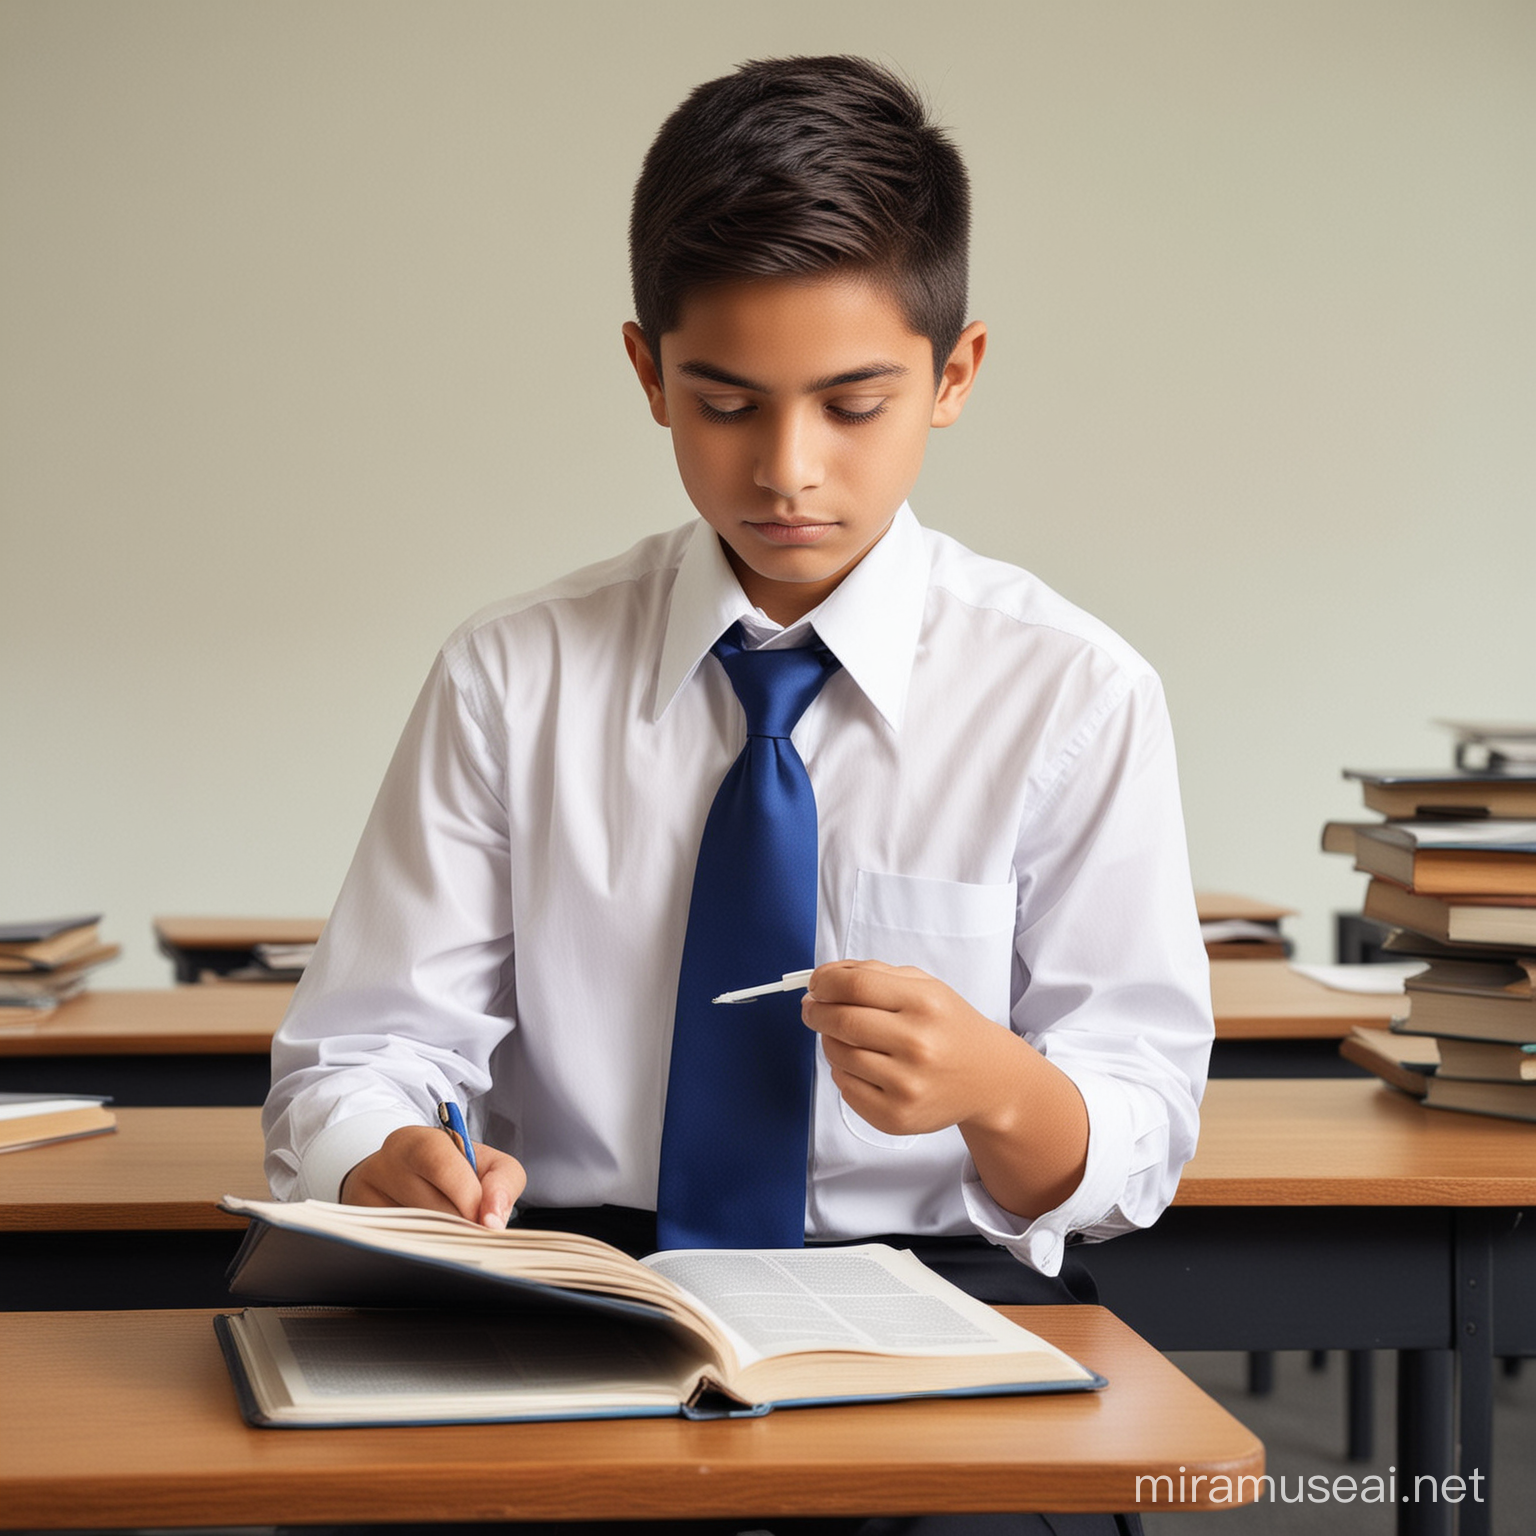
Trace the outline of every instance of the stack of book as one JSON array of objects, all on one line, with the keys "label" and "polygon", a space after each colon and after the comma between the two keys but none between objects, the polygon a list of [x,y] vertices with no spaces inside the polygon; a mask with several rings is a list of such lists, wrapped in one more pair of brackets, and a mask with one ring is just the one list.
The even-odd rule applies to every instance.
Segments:
[{"label": "stack of book", "polygon": [[1383,819],[1366,822],[1330,822],[1323,831],[1324,850],[1347,853],[1368,877],[1364,915],[1393,929],[1383,949],[1395,958],[1417,958],[1422,967],[1405,981],[1405,1009],[1388,1031],[1359,1031],[1341,1047],[1346,1056],[1435,1106],[1536,1121],[1536,772],[1498,770],[1389,773],[1348,770],[1345,776],[1360,781],[1365,805]]},{"label": "stack of book", "polygon": [[19,1019],[34,1019],[51,1011],[62,1001],[85,989],[91,972],[120,954],[120,945],[103,943],[99,935],[99,914],[58,919],[0,924],[0,1010],[19,1010],[11,1015],[0,1011],[0,1024]]}]

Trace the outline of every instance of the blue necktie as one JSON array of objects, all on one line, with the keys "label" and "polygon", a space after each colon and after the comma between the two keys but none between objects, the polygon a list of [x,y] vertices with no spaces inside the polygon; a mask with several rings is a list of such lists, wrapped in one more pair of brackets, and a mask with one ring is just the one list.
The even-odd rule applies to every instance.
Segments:
[{"label": "blue necktie", "polygon": [[815,1042],[801,1020],[800,994],[775,994],[740,1005],[715,1005],[714,996],[814,965],[818,852],[815,798],[805,767],[788,737],[798,719],[840,663],[820,643],[803,649],[746,650],[737,624],[714,647],[746,715],[748,740],[717,791],[702,833],[684,944],[662,1137],[658,1201],[659,1247],[801,1247]]}]

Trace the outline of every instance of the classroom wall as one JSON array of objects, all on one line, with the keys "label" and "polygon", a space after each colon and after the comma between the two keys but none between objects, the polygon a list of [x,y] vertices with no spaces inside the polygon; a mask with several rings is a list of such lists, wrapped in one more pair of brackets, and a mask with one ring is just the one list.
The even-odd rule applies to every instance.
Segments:
[{"label": "classroom wall", "polygon": [[622,353],[628,192],[649,136],[688,88],[752,56],[850,50],[893,62],[921,82],[968,155],[975,181],[974,309],[993,337],[980,388],[960,425],[935,437],[914,503],[923,518],[988,552],[1023,563],[1120,630],[1159,666],[1174,710],[1196,882],[1289,902],[1302,955],[1330,958],[1332,910],[1357,905],[1364,882],[1316,846],[1323,820],[1358,812],[1341,766],[1420,766],[1450,759],[1437,717],[1536,718],[1536,6],[1511,0],[921,0],[537,4],[467,0],[0,0],[0,385],[2,917],[99,910],[127,955],[98,985],[159,985],[171,975],[149,937],[153,913],[323,914],[336,891],[393,742],[438,643],[468,611],[692,516]]}]

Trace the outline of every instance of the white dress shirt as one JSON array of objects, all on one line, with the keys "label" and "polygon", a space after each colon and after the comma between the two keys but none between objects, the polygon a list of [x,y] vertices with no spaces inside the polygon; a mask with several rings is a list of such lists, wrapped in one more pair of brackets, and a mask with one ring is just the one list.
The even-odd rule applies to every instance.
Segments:
[{"label": "white dress shirt", "polygon": [[1087,1106],[1090,1134],[1085,1177],[1060,1207],[1029,1222],[998,1207],[979,1180],[957,1128],[905,1138],[879,1132],[843,1103],[818,1048],[806,1208],[808,1238],[980,1232],[1044,1273],[1057,1272],[1069,1233],[1098,1239],[1154,1221],[1194,1148],[1212,1030],[1207,967],[1193,903],[1169,722],[1158,677],[1122,639],[1019,569],[975,555],[901,510],[886,534],[812,615],[784,631],[748,603],[709,527],[700,520],[470,619],[445,644],[406,727],[332,915],[276,1039],[267,1109],[268,1178],[278,1198],[336,1198],[343,1175],[401,1125],[434,1123],[435,1100],[457,1096],[475,1133],[526,1164],[530,1205],[654,1207],[674,1001],[695,856],[712,794],[745,741],[743,713],[710,645],[737,619],[756,643],[804,643],[809,624],[843,662],[792,733],[818,801],[821,876],[815,959],[870,958],[923,967],[1004,1028],[1010,1026],[1073,1078]]}]

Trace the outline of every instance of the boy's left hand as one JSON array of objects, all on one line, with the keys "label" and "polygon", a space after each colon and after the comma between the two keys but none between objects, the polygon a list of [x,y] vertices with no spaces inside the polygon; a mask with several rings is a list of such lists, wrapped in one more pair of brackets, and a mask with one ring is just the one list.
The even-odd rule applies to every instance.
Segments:
[{"label": "boy's left hand", "polygon": [[1073,1080],[1019,1036],[982,1015],[946,984],[918,968],[849,960],[818,966],[802,1003],[802,1018],[821,1038],[834,1082],[848,1105],[868,1123],[888,1135],[917,1135],[957,1125],[987,1190],[1003,1209],[1031,1219],[1060,1205],[1080,1184],[1086,1164],[1089,1129],[1085,1104]]},{"label": "boy's left hand", "polygon": [[802,1004],[802,1017],[821,1037],[833,1079],[848,1104],[869,1124],[890,1135],[920,1134],[1015,1110],[1020,1089],[1019,1038],[980,1014],[946,984],[914,966],[895,967],[878,961],[838,961],[817,968]]}]

